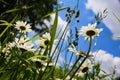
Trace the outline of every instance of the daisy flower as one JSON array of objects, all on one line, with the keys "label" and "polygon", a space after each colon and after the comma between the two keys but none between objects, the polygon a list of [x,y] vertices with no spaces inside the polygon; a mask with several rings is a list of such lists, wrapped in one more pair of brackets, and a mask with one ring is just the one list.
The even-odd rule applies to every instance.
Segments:
[{"label": "daisy flower", "polygon": [[30,42],[27,42],[23,44],[19,44],[18,47],[19,48],[23,50],[25,50],[33,52],[36,50],[33,48],[34,46],[35,45]]},{"label": "daisy flower", "polygon": [[46,48],[46,47],[49,43],[51,38],[50,33],[47,33],[43,34],[40,40],[36,40],[38,41],[36,42],[38,46],[40,46],[42,48]]},{"label": "daisy flower", "polygon": [[2,52],[5,53],[10,53],[10,49],[6,44],[6,47],[2,49]]},{"label": "daisy flower", "polygon": [[79,35],[85,36],[85,40],[90,40],[90,37],[92,37],[92,40],[95,36],[99,36],[99,33],[104,29],[100,28],[96,28],[97,23],[93,23],[95,24],[88,24],[88,26],[82,26],[82,28],[80,30]]},{"label": "daisy flower", "polygon": [[40,46],[42,48],[47,48],[45,47],[49,44],[49,40],[45,39],[39,39],[41,40],[37,40],[37,42],[36,42],[38,46]]},{"label": "daisy flower", "polygon": [[92,65],[91,61],[88,59],[86,59],[86,60],[82,65],[79,72],[78,71],[77,75],[82,77],[91,69]]},{"label": "daisy flower", "polygon": [[51,37],[49,32],[48,34],[46,31],[46,33],[42,35],[42,38],[46,39],[50,41]]},{"label": "daisy flower", "polygon": [[78,51],[72,43],[72,48],[68,48],[68,50],[77,54],[77,55],[81,55],[81,56],[85,57],[86,55],[83,51],[79,50]]},{"label": "daisy flower", "polygon": [[23,33],[30,32],[31,31],[31,27],[29,23],[28,25],[27,22],[19,21],[17,21],[15,25],[15,28],[19,30],[21,31],[19,32],[25,32]]},{"label": "daisy flower", "polygon": [[10,48],[15,47],[16,45],[16,47],[21,49],[22,50],[30,51],[34,52],[35,50],[34,45],[31,40],[30,42],[28,38],[21,37],[20,39],[16,38],[14,39],[16,40],[11,43],[9,43]]},{"label": "daisy flower", "polygon": [[90,60],[88,58],[83,64],[81,67],[81,71],[82,73],[86,73],[91,67],[91,65],[92,65]]}]

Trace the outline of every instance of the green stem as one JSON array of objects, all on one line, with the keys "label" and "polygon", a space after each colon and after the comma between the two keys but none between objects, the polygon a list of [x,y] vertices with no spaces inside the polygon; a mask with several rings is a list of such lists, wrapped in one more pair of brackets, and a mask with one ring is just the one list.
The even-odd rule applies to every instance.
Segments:
[{"label": "green stem", "polygon": [[71,73],[78,62],[80,60],[81,56],[80,55],[74,64],[72,68],[67,74],[64,78],[63,80],[65,80],[66,77]]},{"label": "green stem", "polygon": [[75,71],[70,78],[70,80],[72,80],[72,79],[75,75],[76,73],[80,68],[85,61],[89,56],[90,50],[91,50],[92,42],[92,36],[90,36],[90,39],[88,51],[86,56],[78,67]]},{"label": "green stem", "polygon": [[64,35],[63,40],[60,47],[59,54],[58,52],[57,58],[55,62],[55,68],[58,61],[58,59],[60,55],[62,48],[64,41],[65,38],[67,33],[67,30],[66,30]]},{"label": "green stem", "polygon": [[[54,55],[62,39],[62,38],[64,35],[70,22],[68,22],[61,36],[59,41],[58,42],[58,43],[55,48],[50,58],[50,60],[49,60],[45,69],[43,72],[44,73],[41,73],[40,79],[42,79],[43,75],[44,75],[46,70],[47,70],[48,66]],[[50,71],[50,72],[51,73],[53,70]],[[39,80],[39,79],[38,78],[38,80]]]}]

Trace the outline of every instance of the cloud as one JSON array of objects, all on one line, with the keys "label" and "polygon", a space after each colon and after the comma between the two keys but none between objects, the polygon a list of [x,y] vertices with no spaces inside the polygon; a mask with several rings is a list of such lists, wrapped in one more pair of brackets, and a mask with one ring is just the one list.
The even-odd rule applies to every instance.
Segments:
[{"label": "cloud", "polygon": [[115,1],[111,0],[88,0],[87,4],[86,2],[86,7],[87,9],[91,9],[93,12],[97,14],[99,11],[102,11],[107,8],[108,9],[108,13],[107,17],[103,20],[104,24],[110,29],[114,36],[120,36],[120,31],[119,33],[120,29],[120,24],[117,20],[113,14],[113,13],[116,14],[120,19],[120,1],[118,0],[113,0]]},{"label": "cloud", "polygon": [[[57,39],[61,38],[60,37],[64,31],[65,27],[67,26],[67,22],[63,20],[59,15],[58,17],[58,24],[56,32],[56,36],[58,36]],[[47,20],[44,21],[49,28],[51,28],[51,25],[53,25],[55,17],[54,13],[52,16],[51,14],[51,18],[49,23]],[[68,30],[66,35],[65,40],[67,39],[67,35],[69,35],[69,30]]]},{"label": "cloud", "polygon": [[[67,26],[67,22],[64,20],[59,16],[58,17],[58,21],[56,33],[57,39],[59,40],[61,36],[64,31],[65,27]],[[51,32],[51,27],[53,24],[54,23],[55,15],[53,15],[55,14],[51,15],[51,19],[49,21],[46,19],[45,18],[44,22]],[[28,37],[32,37],[37,33],[33,31],[29,33],[28,36]],[[69,31],[67,27],[67,32],[65,38],[66,41],[67,39],[68,34],[69,36]],[[37,28],[40,29],[41,29],[41,26],[40,25],[36,25]],[[45,27],[43,24],[42,27]]]},{"label": "cloud", "polygon": [[109,74],[112,74],[115,68],[116,74],[115,72],[115,77],[120,77],[120,57],[115,57],[109,53],[105,52],[107,51],[100,50],[99,51],[94,53],[95,57],[95,62],[98,63],[98,61],[101,65],[101,67],[100,68]]}]

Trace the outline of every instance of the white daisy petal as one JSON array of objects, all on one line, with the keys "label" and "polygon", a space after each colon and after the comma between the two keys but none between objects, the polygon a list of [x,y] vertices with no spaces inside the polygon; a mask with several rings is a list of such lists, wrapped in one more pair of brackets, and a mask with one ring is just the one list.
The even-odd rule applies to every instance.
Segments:
[{"label": "white daisy petal", "polygon": [[51,37],[49,32],[48,34],[46,31],[46,33],[42,35],[42,38],[48,39],[50,42]]}]

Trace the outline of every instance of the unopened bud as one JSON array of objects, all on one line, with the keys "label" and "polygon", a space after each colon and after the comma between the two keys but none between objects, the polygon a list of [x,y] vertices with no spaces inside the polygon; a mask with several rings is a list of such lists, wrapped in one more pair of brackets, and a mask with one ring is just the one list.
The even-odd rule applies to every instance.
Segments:
[{"label": "unopened bud", "polygon": [[78,10],[75,17],[77,17],[75,18],[79,17],[80,13],[80,11]]},{"label": "unopened bud", "polygon": [[71,11],[70,10],[70,7],[68,7],[67,12]]},{"label": "unopened bud", "polygon": [[76,18],[76,20],[79,24],[80,21],[79,18]]},{"label": "unopened bud", "polygon": [[82,51],[80,50],[76,52],[78,52],[78,55],[80,55],[84,57],[87,55]]}]

